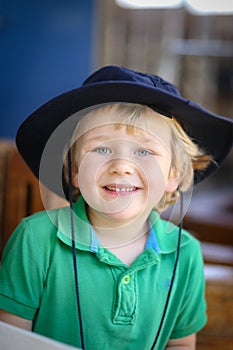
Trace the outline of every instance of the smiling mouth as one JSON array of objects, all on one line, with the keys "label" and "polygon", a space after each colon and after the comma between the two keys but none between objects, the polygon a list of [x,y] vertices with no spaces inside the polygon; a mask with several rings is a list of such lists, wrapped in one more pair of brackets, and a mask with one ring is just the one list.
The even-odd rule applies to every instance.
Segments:
[{"label": "smiling mouth", "polygon": [[140,188],[133,186],[127,186],[111,185],[106,185],[108,186],[104,186],[104,189],[111,192],[120,193],[128,193],[137,191]]}]

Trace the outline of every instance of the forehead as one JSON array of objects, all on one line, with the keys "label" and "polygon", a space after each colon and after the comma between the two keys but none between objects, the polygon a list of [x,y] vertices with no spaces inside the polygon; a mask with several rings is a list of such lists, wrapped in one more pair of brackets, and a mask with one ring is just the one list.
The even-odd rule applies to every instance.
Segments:
[{"label": "forehead", "polygon": [[83,116],[79,122],[74,134],[74,142],[82,136],[94,137],[102,133],[109,133],[115,131],[120,130],[122,126],[126,126],[127,133],[134,136],[140,140],[147,139],[155,139],[159,140],[168,147],[170,146],[171,134],[171,127],[167,120],[167,117],[161,115],[147,107],[131,109],[132,110],[123,107],[123,110],[116,105],[107,105],[95,109]]}]

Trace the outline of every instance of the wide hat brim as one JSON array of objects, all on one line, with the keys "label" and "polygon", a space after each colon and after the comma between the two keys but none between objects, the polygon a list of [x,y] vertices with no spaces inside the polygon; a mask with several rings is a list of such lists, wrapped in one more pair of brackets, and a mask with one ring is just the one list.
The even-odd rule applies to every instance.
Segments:
[{"label": "wide hat brim", "polygon": [[[61,178],[54,179],[54,174],[60,174],[64,148],[82,114],[77,112],[84,110],[89,107],[106,103],[117,102],[121,102],[136,103],[146,105],[167,116],[173,116],[180,122],[187,133],[207,154],[211,154],[214,160],[205,171],[195,171],[194,183],[197,184],[212,173],[220,166],[232,147],[233,137],[233,120],[212,113],[191,101],[155,86],[148,86],[147,84],[131,81],[114,80],[112,81],[94,82],[80,87],[63,94],[47,102],[28,117],[19,128],[16,138],[16,143],[19,151],[31,170],[40,181],[50,189],[59,195],[64,196],[61,184]],[[52,155],[41,173],[40,169],[44,150],[55,130],[59,130],[59,126],[69,119],[68,127],[58,132],[56,140],[59,141],[53,147]],[[75,114],[75,118],[71,118]]]}]

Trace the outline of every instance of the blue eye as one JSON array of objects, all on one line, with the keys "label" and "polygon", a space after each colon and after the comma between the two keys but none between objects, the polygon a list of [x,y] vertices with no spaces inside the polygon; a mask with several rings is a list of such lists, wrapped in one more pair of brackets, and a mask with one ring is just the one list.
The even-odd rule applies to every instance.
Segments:
[{"label": "blue eye", "polygon": [[96,152],[102,154],[107,154],[111,153],[110,149],[106,147],[98,147],[93,150]]},{"label": "blue eye", "polygon": [[151,152],[145,149],[140,149],[136,151],[136,154],[140,156],[144,156],[151,155]]}]

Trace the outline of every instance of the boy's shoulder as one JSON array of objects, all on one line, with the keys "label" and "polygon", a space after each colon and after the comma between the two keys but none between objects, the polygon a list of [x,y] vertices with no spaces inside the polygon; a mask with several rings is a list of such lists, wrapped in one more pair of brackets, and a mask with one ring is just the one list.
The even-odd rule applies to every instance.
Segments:
[{"label": "boy's shoulder", "polygon": [[63,207],[61,208],[60,208],[49,210],[40,211],[22,219],[22,220],[16,229],[16,231],[18,230],[30,233],[30,235],[35,236],[43,237],[43,239],[46,235],[47,239],[49,235],[53,235],[56,234],[59,228],[59,218],[62,216],[66,215],[69,209],[68,207]]},{"label": "boy's shoulder", "polygon": [[27,254],[31,255],[30,250],[36,254],[36,252],[40,252],[39,255],[47,256],[51,250],[55,247],[57,240],[57,230],[58,232],[57,224],[60,211],[65,210],[62,208],[48,211],[44,211],[38,212],[22,219],[11,235],[6,246],[4,250],[3,259],[7,258],[9,251],[13,250],[15,255],[19,251],[24,253],[26,257]]},{"label": "boy's shoulder", "polygon": [[32,214],[22,219],[22,223],[25,223],[31,225],[39,225],[40,223],[44,225],[47,224],[49,225],[54,220],[58,219],[59,215],[60,212],[66,210],[65,206],[64,208],[62,207],[63,208],[58,208],[50,210],[43,210]]},{"label": "boy's shoulder", "polygon": [[[174,252],[177,248],[178,239],[179,231],[180,230],[179,226],[169,221],[162,219],[157,217],[157,218],[153,226],[154,226],[157,236],[159,245],[162,252],[167,253]],[[182,227],[181,240],[181,247],[185,247],[186,246],[190,249],[191,245],[193,250],[195,248],[199,250],[200,244],[199,240],[196,238],[189,232],[183,228]],[[153,215],[151,216],[154,218],[157,216]]]}]

